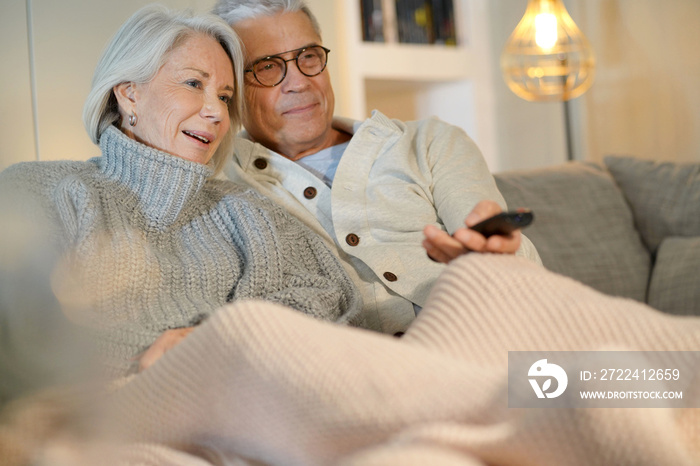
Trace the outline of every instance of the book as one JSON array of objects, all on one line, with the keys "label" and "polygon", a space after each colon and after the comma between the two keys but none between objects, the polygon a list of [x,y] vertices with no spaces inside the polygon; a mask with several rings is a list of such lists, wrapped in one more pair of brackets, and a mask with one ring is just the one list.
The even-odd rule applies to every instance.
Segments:
[{"label": "book", "polygon": [[398,40],[402,43],[408,43],[429,44],[434,42],[433,33],[432,16],[430,0],[396,0],[396,20],[398,32]]},{"label": "book", "polygon": [[362,35],[363,41],[374,42],[385,42],[384,31],[384,26],[382,4],[382,0],[361,0]]},{"label": "book", "polygon": [[360,0],[363,41],[376,42],[394,42],[424,44],[435,44],[453,46],[457,44],[454,7],[454,0]]},{"label": "book", "polygon": [[433,36],[434,43],[444,45],[457,46],[454,9],[454,4],[453,0],[431,0]]}]

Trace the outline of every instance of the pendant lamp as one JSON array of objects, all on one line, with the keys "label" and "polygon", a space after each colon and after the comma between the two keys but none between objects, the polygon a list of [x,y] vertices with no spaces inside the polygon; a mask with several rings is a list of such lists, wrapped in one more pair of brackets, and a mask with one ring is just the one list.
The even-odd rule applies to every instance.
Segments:
[{"label": "pendant lamp", "polygon": [[561,0],[529,0],[525,14],[508,40],[501,57],[501,67],[504,78],[510,89],[521,98],[531,101],[567,101],[583,94],[592,85],[594,74],[594,59],[593,52],[588,41],[570,17]]}]

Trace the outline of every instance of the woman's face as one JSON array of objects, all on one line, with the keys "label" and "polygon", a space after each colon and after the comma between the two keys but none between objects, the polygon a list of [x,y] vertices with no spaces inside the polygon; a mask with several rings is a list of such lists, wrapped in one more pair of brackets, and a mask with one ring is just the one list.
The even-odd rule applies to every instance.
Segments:
[{"label": "woman's face", "polygon": [[[229,105],[234,93],[233,71],[230,59],[220,44],[209,36],[197,34],[188,38],[166,56],[166,60],[152,81],[144,84],[124,83],[114,88],[116,93],[122,93],[118,98],[122,112],[122,130],[130,137],[149,146],[182,158],[204,164],[210,161],[221,141],[230,128]],[[129,126],[129,116],[133,112],[138,118],[135,126]]]}]

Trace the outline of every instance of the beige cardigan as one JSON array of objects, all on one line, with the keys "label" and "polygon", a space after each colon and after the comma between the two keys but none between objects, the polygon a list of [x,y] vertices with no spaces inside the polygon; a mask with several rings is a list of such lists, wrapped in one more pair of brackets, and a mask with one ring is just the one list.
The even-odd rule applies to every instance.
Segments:
[{"label": "beige cardigan", "polygon": [[[354,134],[338,166],[332,189],[300,165],[249,140],[245,131],[236,139],[234,156],[224,168],[225,174],[232,180],[252,187],[283,206],[323,238],[331,249],[337,252],[347,271],[362,293],[365,317],[369,328],[392,334],[406,329],[415,316],[414,304],[424,307],[428,293],[445,266],[429,260],[421,244],[425,225],[432,224],[451,233],[463,225],[464,219],[479,200],[492,199],[505,208],[505,202],[476,144],[459,128],[434,118],[406,123],[391,119],[375,110],[372,117],[363,122],[340,118],[334,118],[334,128]],[[518,254],[539,262],[539,257],[531,242],[525,238]],[[314,195],[309,197],[309,186],[315,189]]]}]

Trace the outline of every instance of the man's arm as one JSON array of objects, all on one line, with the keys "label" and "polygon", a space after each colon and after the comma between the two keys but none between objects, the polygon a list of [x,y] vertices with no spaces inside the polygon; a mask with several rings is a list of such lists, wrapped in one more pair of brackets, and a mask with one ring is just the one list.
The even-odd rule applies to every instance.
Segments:
[{"label": "man's arm", "polygon": [[489,217],[505,210],[506,204],[476,144],[459,128],[444,123],[433,127],[427,157],[431,167],[433,190],[433,200],[437,214],[447,231],[430,224],[424,229],[425,239],[423,244],[431,258],[440,262],[446,262],[468,251],[517,254],[524,256],[536,262],[540,262],[539,256],[531,242],[519,232],[504,236],[496,235],[488,238],[468,228]]}]

